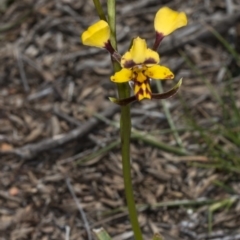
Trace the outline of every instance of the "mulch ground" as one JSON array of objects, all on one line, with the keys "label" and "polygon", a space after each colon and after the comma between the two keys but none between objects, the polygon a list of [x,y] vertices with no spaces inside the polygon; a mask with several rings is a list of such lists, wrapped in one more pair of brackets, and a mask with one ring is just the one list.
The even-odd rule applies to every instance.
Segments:
[{"label": "mulch ground", "polygon": [[[79,36],[89,25],[98,19],[91,1],[60,0],[56,1],[39,0],[33,1],[28,0],[16,1],[0,1],[0,179],[0,240],[15,240],[90,239],[86,229],[104,227],[114,239],[134,239],[125,206],[124,189],[121,167],[121,157],[118,143],[119,129],[107,121],[103,121],[96,117],[96,112],[110,121],[119,121],[119,108],[108,101],[108,96],[116,96],[116,87],[108,80],[112,72],[110,58],[104,50],[86,47],[80,43]],[[208,153],[201,151],[206,144],[196,132],[189,130],[190,126],[186,119],[186,111],[183,100],[187,103],[187,108],[202,127],[206,129],[214,127],[212,119],[222,121],[221,109],[201,76],[184,61],[183,52],[205,76],[220,96],[224,91],[224,81],[226,74],[226,67],[234,66],[232,57],[210,32],[209,26],[215,27],[233,46],[240,39],[239,24],[240,1],[173,1],[161,1],[172,8],[186,12],[189,17],[189,25],[164,40],[160,47],[161,63],[173,69],[176,74],[176,79],[185,78],[180,93],[167,101],[170,110],[177,128],[184,129],[179,133],[184,147],[190,154],[186,156],[180,156],[138,138],[134,139],[131,144],[132,172],[136,201],[139,206],[139,219],[145,239],[150,239],[154,232],[161,232],[166,240],[189,239],[240,239],[240,206],[239,202],[240,182],[238,177],[212,168],[197,168],[192,163],[207,163],[209,159]],[[154,38],[153,21],[155,12],[162,6],[157,0],[149,1],[119,1],[118,6],[117,26],[120,53],[124,53],[128,48],[131,38],[138,36],[146,38],[150,47]],[[169,126],[160,101],[143,101],[132,105],[132,127],[143,133],[148,132],[158,141],[174,147],[176,143],[172,134],[161,132]],[[230,208],[222,208],[212,214],[212,232],[208,234],[209,222],[209,206],[216,200],[230,199],[232,203]],[[236,104],[240,107],[239,74],[233,77],[234,93],[236,97]],[[217,180],[226,182],[233,191],[229,191],[216,185]],[[220,143],[228,149],[230,143],[221,139],[211,139],[215,143]],[[165,90],[170,89],[174,83],[168,80],[163,86]],[[103,152],[98,151],[109,146],[116,143],[110,150]],[[87,222],[83,222],[82,213],[86,216]],[[153,82],[153,91],[158,91]],[[95,156],[90,154],[95,152],[99,153]]]}]

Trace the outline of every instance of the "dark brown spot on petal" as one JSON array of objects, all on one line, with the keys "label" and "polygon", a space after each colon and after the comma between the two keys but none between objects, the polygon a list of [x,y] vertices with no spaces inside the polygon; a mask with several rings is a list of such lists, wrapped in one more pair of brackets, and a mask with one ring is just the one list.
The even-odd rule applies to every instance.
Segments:
[{"label": "dark brown spot on petal", "polygon": [[153,58],[149,58],[145,60],[144,63],[145,64],[156,64],[159,62],[155,62],[157,61]]},{"label": "dark brown spot on petal", "polygon": [[147,80],[141,83],[141,82],[134,81],[136,82],[134,82],[135,86],[137,85],[140,89],[135,94],[138,101],[142,100],[144,98],[149,99],[153,98],[152,97],[150,86],[149,84],[150,82],[148,78]]},{"label": "dark brown spot on petal", "polygon": [[[124,65],[123,63],[124,68],[131,68],[137,65],[133,60],[128,60],[130,61],[125,61]],[[123,59],[122,58],[122,60],[123,60]]]},{"label": "dark brown spot on petal", "polygon": [[142,88],[138,91],[138,94],[142,94],[142,96],[144,92]]},{"label": "dark brown spot on petal", "polygon": [[143,85],[142,84],[142,83],[135,80],[134,83],[139,86]]}]

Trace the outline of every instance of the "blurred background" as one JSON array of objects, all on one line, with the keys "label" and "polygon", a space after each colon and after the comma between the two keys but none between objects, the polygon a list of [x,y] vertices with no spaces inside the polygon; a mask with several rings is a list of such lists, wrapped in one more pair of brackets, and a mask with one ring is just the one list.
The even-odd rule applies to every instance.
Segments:
[{"label": "blurred background", "polygon": [[[109,55],[104,50],[82,46],[79,37],[88,26],[98,20],[92,1],[74,0],[0,0],[0,184],[0,240],[12,240],[89,239],[87,233],[88,229],[104,227],[115,240],[133,239],[125,205],[119,141],[119,107],[109,102],[108,96],[116,97],[116,86],[108,80],[113,72]],[[161,232],[166,240],[190,239],[240,239],[240,205],[239,201],[240,187],[240,89],[240,0],[226,0],[213,1],[205,0],[179,1],[143,0],[131,1],[117,0],[117,31],[120,53],[127,51],[132,38],[139,36],[146,39],[150,48],[153,44],[155,36],[153,22],[155,14],[160,7],[167,6],[178,11],[184,11],[188,16],[189,24],[163,40],[159,49],[161,64],[170,68],[175,74],[175,81],[152,82],[153,92],[168,91],[183,77],[183,84],[179,92],[172,98],[164,101],[143,101],[131,105],[133,131],[131,149],[133,181],[140,222],[145,238],[150,239],[154,232]],[[82,214],[86,215],[86,223],[82,219]],[[105,11],[107,1],[102,1]]]}]

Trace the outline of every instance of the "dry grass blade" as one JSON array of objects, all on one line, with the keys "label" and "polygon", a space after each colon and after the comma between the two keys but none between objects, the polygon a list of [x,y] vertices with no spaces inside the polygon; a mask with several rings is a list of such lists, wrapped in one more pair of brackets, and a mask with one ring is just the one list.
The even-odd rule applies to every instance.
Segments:
[{"label": "dry grass blade", "polygon": [[88,240],[92,240],[92,237],[90,227],[87,219],[85,214],[83,210],[80,202],[76,195],[70,182],[70,179],[68,178],[67,177],[66,182],[67,186],[77,206],[83,222],[84,224],[84,226],[86,230],[88,238]]}]

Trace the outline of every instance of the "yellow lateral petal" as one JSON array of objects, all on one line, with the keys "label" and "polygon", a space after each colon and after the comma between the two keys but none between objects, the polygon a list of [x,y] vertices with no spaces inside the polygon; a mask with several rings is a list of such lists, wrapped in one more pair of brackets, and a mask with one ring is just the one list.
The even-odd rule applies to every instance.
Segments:
[{"label": "yellow lateral petal", "polygon": [[133,62],[132,56],[130,52],[131,51],[128,51],[122,56],[121,61],[121,66],[124,68],[130,68],[134,66],[136,64],[134,63]]},{"label": "yellow lateral petal", "polygon": [[154,65],[154,66],[147,68],[147,71],[146,69],[145,74],[149,77],[153,79],[159,80],[172,79],[174,78],[174,74],[171,71],[171,70],[164,66]]},{"label": "yellow lateral petal", "polygon": [[185,13],[181,12],[174,11],[167,7],[162,7],[157,13],[155,17],[154,24],[155,30],[159,33],[163,34],[165,36],[169,35],[171,33],[177,29],[179,28],[187,25],[187,18]]},{"label": "yellow lateral petal", "polygon": [[105,45],[108,41],[110,37],[110,30],[109,26],[106,21],[101,20],[92,25],[85,31],[83,33],[81,37],[82,39],[82,43],[85,45],[97,47],[105,47]]},{"label": "yellow lateral petal", "polygon": [[145,56],[146,57],[144,63],[149,64],[158,64],[160,62],[160,58],[158,53],[157,52],[152,50],[148,48],[146,51]]},{"label": "yellow lateral petal", "polygon": [[124,68],[122,69],[118,72],[115,73],[115,75],[111,76],[111,81],[118,83],[122,83],[130,81],[132,78],[132,70]]}]

